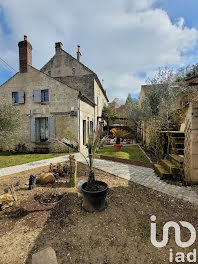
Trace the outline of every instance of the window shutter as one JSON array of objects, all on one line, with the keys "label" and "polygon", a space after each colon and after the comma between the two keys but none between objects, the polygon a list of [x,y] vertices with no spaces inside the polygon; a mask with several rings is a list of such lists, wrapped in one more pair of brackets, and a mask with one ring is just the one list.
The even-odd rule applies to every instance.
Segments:
[{"label": "window shutter", "polygon": [[24,99],[24,91],[19,91],[18,94],[18,103],[20,104],[24,104],[25,100]]},{"label": "window shutter", "polygon": [[55,138],[55,117],[49,117],[48,120],[48,124],[49,138],[49,142],[53,142]]},{"label": "window shutter", "polygon": [[31,142],[36,142],[36,122],[35,117],[30,117],[30,138]]},{"label": "window shutter", "polygon": [[33,102],[38,103],[42,102],[41,101],[41,90],[33,90]]}]

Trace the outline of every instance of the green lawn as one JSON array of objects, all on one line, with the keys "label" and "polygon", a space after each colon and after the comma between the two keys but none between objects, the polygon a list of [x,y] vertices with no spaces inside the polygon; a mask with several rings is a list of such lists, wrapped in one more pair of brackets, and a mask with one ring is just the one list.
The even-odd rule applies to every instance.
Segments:
[{"label": "green lawn", "polygon": [[114,152],[114,148],[113,146],[105,147],[101,149],[98,150],[97,154],[106,156],[110,156],[119,158],[132,160],[145,162],[149,162],[148,158],[145,155],[137,145],[132,145],[134,146],[123,146],[123,147],[122,151],[118,152]]},{"label": "green lawn", "polygon": [[40,154],[12,154],[8,152],[0,152],[0,168],[4,168],[6,167],[18,165],[41,160],[46,159],[67,155],[67,153],[58,153]]}]

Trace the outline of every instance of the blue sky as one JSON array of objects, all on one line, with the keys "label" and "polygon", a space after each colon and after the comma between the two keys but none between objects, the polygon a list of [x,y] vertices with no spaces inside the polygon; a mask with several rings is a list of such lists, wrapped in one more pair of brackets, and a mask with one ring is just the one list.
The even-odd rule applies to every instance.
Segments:
[{"label": "blue sky", "polygon": [[198,1],[196,0],[161,0],[155,4],[155,7],[157,7],[161,8],[166,11],[173,22],[179,17],[183,17],[185,21],[186,26],[198,28],[198,19],[197,15]]},{"label": "blue sky", "polygon": [[[87,0],[82,1],[76,0],[71,1],[67,0],[62,0],[58,1],[52,0],[14,0],[0,0],[0,57],[18,71],[18,42],[23,39],[23,35],[26,34],[33,47],[33,66],[39,69],[54,55],[54,46],[55,42],[62,41],[64,49],[72,55],[76,57],[76,45],[81,44],[82,62],[98,74],[99,78],[104,80],[104,87],[107,91],[110,101],[116,97],[125,99],[129,92],[136,98],[139,94],[141,86],[147,78],[153,75],[159,67],[169,66],[174,68],[178,68],[189,64],[198,63],[198,18],[197,14],[198,6],[198,0],[123,0],[109,1],[103,0],[99,1]],[[0,60],[0,85],[14,74],[14,71],[10,71]],[[17,8],[20,6],[24,8]]]}]

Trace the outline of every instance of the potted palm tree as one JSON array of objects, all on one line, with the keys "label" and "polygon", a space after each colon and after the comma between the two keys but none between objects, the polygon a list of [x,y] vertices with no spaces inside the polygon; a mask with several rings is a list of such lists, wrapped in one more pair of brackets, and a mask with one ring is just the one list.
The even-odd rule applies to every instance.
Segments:
[{"label": "potted palm tree", "polygon": [[[83,201],[82,205],[84,209],[90,212],[99,211],[105,209],[106,205],[105,201],[108,189],[108,185],[105,182],[101,181],[97,181],[95,178],[95,173],[93,168],[93,164],[96,152],[99,147],[103,144],[106,139],[106,137],[101,137],[102,133],[102,129],[100,128],[94,133],[89,135],[88,140],[87,149],[88,147],[88,154],[87,158],[81,151],[80,153],[84,158],[88,166],[89,170],[88,180],[82,185]],[[71,148],[79,149],[79,146],[77,146],[77,140],[75,140],[76,145],[75,143],[70,144],[70,139],[68,136],[61,140],[62,141],[60,142],[65,144]]]},{"label": "potted palm tree", "polygon": [[122,150],[123,145],[121,144],[120,143],[121,140],[120,139],[125,136],[126,136],[128,132],[126,130],[115,128],[114,128],[110,131],[112,132],[116,139],[116,144],[114,144],[114,151],[117,152]]},{"label": "potted palm tree", "polygon": [[104,136],[101,140],[101,134],[102,130],[100,129],[94,134],[90,134],[88,138],[88,142],[87,146],[88,150],[88,159],[86,159],[88,167],[89,167],[89,172],[88,181],[83,184],[82,187],[83,198],[83,202],[82,206],[89,212],[100,211],[104,209],[105,209],[106,205],[105,201],[107,193],[108,187],[108,185],[104,182],[95,180],[95,173],[93,169],[93,164],[95,156],[97,150],[103,143],[106,139]]}]

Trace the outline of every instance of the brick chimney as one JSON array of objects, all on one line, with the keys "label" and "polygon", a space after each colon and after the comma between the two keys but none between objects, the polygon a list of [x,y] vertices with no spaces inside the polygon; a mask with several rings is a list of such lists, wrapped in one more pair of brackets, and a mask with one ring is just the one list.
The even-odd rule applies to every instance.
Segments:
[{"label": "brick chimney", "polygon": [[19,42],[18,44],[19,48],[19,63],[20,73],[24,73],[27,72],[27,65],[33,66],[32,65],[32,45],[27,41],[27,37],[28,36],[24,35],[24,40]]},{"label": "brick chimney", "polygon": [[80,63],[81,61],[81,56],[82,56],[80,52],[80,45],[78,45],[77,48],[77,59]]},{"label": "brick chimney", "polygon": [[61,42],[57,42],[56,44],[55,42],[55,48],[56,54],[60,54],[62,50],[63,44]]}]

